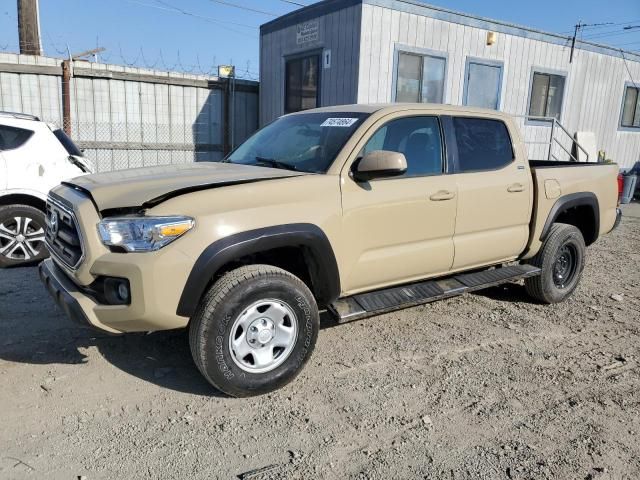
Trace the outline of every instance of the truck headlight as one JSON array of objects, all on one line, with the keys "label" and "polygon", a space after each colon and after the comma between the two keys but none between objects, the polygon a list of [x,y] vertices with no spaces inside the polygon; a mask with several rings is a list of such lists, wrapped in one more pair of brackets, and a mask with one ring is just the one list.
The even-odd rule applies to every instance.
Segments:
[{"label": "truck headlight", "polygon": [[193,218],[180,216],[162,217],[144,216],[132,216],[128,217],[118,217],[106,218],[98,224],[98,231],[103,243],[107,246],[124,248],[127,252],[139,252],[156,251],[172,242],[193,228],[195,223]]}]

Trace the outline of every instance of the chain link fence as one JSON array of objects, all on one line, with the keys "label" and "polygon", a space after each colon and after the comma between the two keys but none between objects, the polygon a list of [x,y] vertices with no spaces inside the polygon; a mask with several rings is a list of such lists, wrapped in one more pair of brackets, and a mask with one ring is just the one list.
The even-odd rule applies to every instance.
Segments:
[{"label": "chain link fence", "polygon": [[63,93],[66,88],[59,59],[0,54],[0,110],[33,114],[66,130],[88,158],[94,161],[99,172],[123,169],[204,161],[216,161],[258,128],[258,82],[142,69],[76,61],[68,84],[69,108],[64,108]]}]

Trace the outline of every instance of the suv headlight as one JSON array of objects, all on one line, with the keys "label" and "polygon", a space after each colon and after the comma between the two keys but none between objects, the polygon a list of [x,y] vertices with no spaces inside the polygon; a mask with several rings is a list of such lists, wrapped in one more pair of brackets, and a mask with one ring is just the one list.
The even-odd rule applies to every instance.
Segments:
[{"label": "suv headlight", "polygon": [[98,231],[103,243],[107,246],[120,247],[129,252],[141,252],[156,251],[172,242],[193,228],[195,223],[193,218],[180,216],[162,217],[132,216],[130,217],[118,217],[106,218],[98,224]]}]

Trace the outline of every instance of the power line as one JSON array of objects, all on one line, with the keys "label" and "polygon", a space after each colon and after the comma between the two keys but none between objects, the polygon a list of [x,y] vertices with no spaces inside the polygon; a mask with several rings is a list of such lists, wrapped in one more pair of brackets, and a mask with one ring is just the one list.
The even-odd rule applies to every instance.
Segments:
[{"label": "power line", "polygon": [[177,6],[170,4],[163,0],[155,0],[156,2],[161,4],[167,7],[169,7],[169,11],[174,11],[190,17],[196,18],[219,24],[232,24],[232,25],[244,27],[256,30],[257,28],[256,26],[230,21],[222,21],[218,19],[211,17],[205,16],[191,12],[185,10]]},{"label": "power line", "polygon": [[303,7],[309,6],[308,5],[300,3],[290,0],[279,0],[285,3],[291,4]]},{"label": "power line", "polygon": [[624,31],[616,30],[618,31],[605,32],[598,34],[583,37],[587,40],[602,38],[611,37],[630,34],[638,33],[639,32],[628,30],[630,31]]},{"label": "power line", "polygon": [[635,88],[637,89],[638,88],[634,80],[633,76],[629,67],[627,63],[626,56],[625,58],[624,52],[621,48],[620,51],[620,52],[626,68],[627,72],[634,87]]},{"label": "power line", "polygon": [[[589,24],[584,26],[584,30],[596,30],[607,27],[622,26],[640,22],[640,18],[639,20],[628,21],[616,23],[608,22],[597,24]],[[573,33],[573,30],[569,30],[560,32],[558,33],[562,34],[568,34]]]},{"label": "power line", "polygon": [[230,24],[251,29],[257,30],[257,27],[245,24],[233,22],[224,22],[214,18],[208,17],[183,10],[176,7],[170,6],[170,8],[164,6],[146,3],[135,0],[125,0],[125,1],[145,7],[152,8],[171,13],[183,15],[202,20],[216,25],[222,28],[235,33],[253,38],[257,38],[257,36],[231,28],[226,25]]},{"label": "power line", "polygon": [[223,0],[209,0],[210,2],[232,7],[243,10],[270,16],[277,17],[280,15],[274,13],[248,7],[230,2]]}]

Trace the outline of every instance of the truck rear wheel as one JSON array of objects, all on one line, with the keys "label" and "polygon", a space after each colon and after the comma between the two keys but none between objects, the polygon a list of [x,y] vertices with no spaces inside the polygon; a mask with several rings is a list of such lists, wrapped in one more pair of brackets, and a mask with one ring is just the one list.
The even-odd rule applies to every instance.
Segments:
[{"label": "truck rear wheel", "polygon": [[309,358],[315,345],[319,329],[319,313],[314,297],[305,284],[291,273],[276,267],[265,265],[243,266],[227,273],[216,282],[204,296],[189,326],[189,337],[191,350],[195,363],[205,378],[214,386],[226,394],[237,397],[246,397],[270,392],[287,384],[295,378]]},{"label": "truck rear wheel", "polygon": [[531,259],[529,263],[542,269],[542,274],[525,280],[525,287],[528,294],[541,302],[549,304],[561,302],[571,295],[579,283],[585,261],[585,244],[581,231],[574,226],[560,223],[552,224],[548,235],[537,255]]},{"label": "truck rear wheel", "polygon": [[49,255],[44,242],[45,217],[43,212],[36,208],[26,205],[9,205],[0,207],[0,268],[33,264],[39,262]]}]

